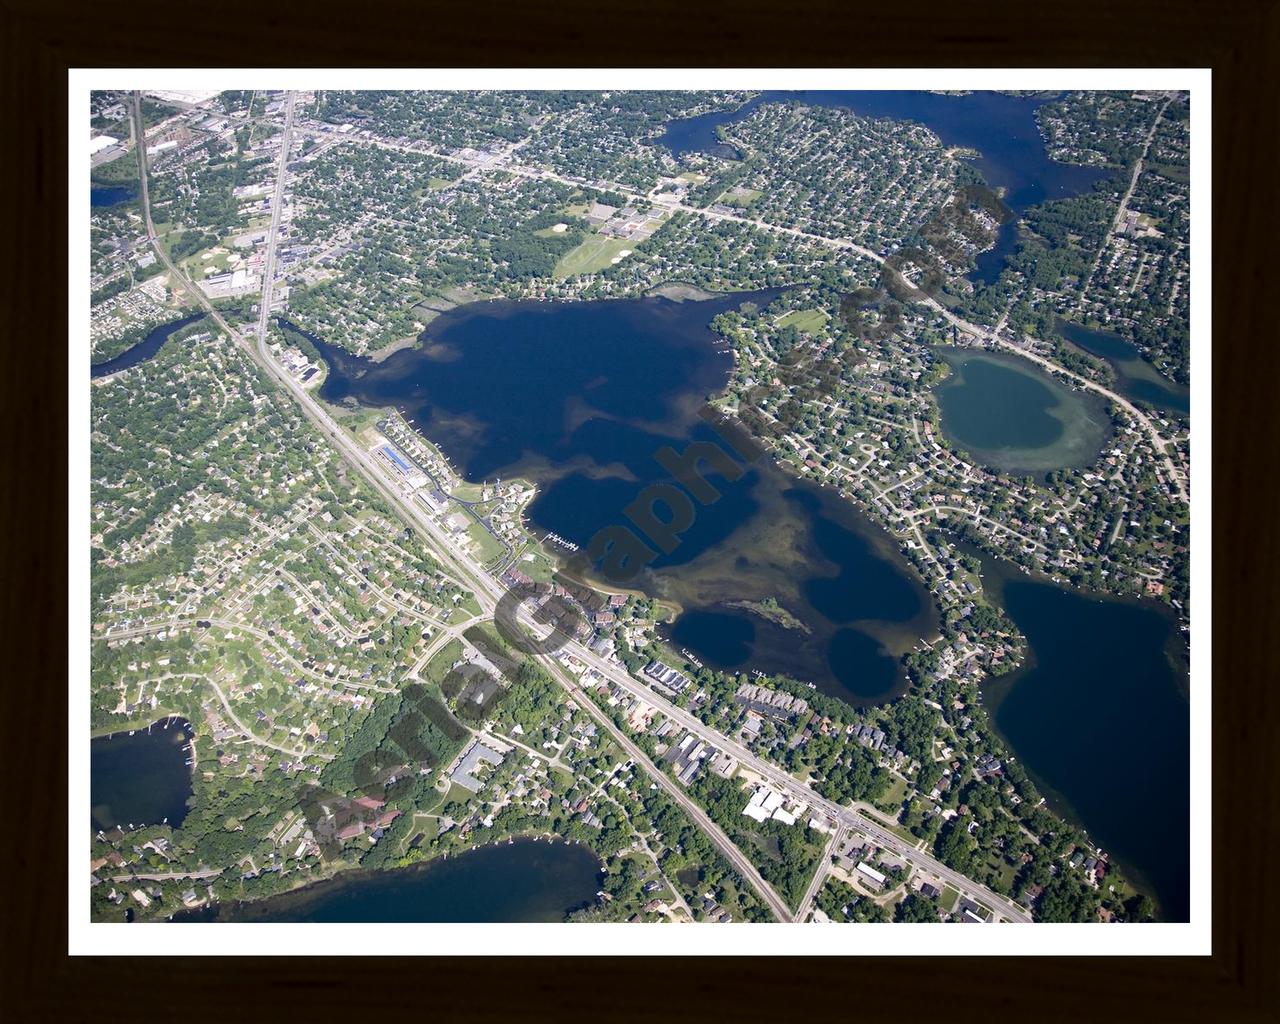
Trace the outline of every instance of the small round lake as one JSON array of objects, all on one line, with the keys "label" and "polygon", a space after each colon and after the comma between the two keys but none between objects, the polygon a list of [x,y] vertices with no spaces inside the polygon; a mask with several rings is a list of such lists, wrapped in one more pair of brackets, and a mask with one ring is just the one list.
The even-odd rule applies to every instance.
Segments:
[{"label": "small round lake", "polygon": [[935,390],[941,414],[942,432],[949,442],[983,465],[1011,474],[1033,474],[1071,467],[1078,468],[1093,464],[1114,429],[1101,397],[1067,388],[1023,359],[1010,354],[984,350],[943,347],[938,350],[952,372]]},{"label": "small round lake", "polygon": [[193,791],[188,744],[194,734],[185,719],[163,719],[148,726],[96,738],[91,741],[91,820],[93,829],[109,829],[117,825],[138,826],[165,822],[177,829],[187,814],[187,801]]},{"label": "small round lake", "polygon": [[349,871],[335,878],[258,902],[221,904],[175,915],[174,921],[337,923],[559,923],[571,911],[594,901],[603,867],[593,852],[581,845],[521,839],[484,847],[424,864],[384,871]]}]

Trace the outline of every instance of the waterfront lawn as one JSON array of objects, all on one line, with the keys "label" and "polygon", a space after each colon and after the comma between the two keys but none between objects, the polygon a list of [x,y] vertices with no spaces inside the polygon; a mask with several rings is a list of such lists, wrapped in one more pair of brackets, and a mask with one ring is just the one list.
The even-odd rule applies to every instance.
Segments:
[{"label": "waterfront lawn", "polygon": [[[536,582],[548,582],[552,580],[555,570],[555,562],[535,544],[530,544],[525,549],[521,557],[516,563],[516,568],[527,575]],[[531,559],[525,560],[523,555],[534,555]]]},{"label": "waterfront lawn", "polygon": [[595,234],[589,236],[575,248],[561,257],[553,272],[554,278],[564,278],[584,274],[596,273],[611,266],[613,258],[626,249],[634,249],[637,243],[625,239],[621,239]]},{"label": "waterfront lawn", "polygon": [[463,482],[452,490],[451,496],[463,501],[470,502],[478,502],[482,495],[483,485]]},{"label": "waterfront lawn", "polygon": [[[334,417],[359,437],[364,432],[374,430],[377,421],[385,415],[385,410],[361,408],[354,412],[344,407],[334,407],[339,413]],[[372,432],[359,439],[371,444],[380,439],[378,434]]]}]

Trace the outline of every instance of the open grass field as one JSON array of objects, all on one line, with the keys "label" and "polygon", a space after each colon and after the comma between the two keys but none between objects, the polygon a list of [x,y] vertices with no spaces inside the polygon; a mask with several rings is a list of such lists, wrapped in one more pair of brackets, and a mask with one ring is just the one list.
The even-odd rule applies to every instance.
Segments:
[{"label": "open grass field", "polygon": [[865,812],[866,816],[876,823],[894,833],[910,845],[915,846],[920,842],[919,838],[913,835],[910,831],[894,821],[892,815],[884,816]]},{"label": "open grass field", "polygon": [[473,522],[468,527],[468,535],[477,545],[480,559],[483,563],[487,563],[497,558],[503,554],[503,548],[479,522]]},{"label": "open grass field", "polygon": [[516,567],[521,571],[537,582],[548,582],[553,578],[556,566],[553,560],[535,545],[529,545],[516,563]]},{"label": "open grass field", "polygon": [[226,272],[232,268],[229,258],[231,253],[222,246],[218,246],[214,248],[224,250],[220,252],[207,249],[188,257],[180,263],[181,268],[191,279],[198,281],[213,275]]},{"label": "open grass field", "polygon": [[906,793],[907,785],[906,780],[894,775],[892,783],[884,796],[876,804],[877,808],[887,813],[895,814],[901,805]]},{"label": "open grass field", "polygon": [[826,312],[818,309],[811,309],[807,310],[794,310],[787,313],[778,319],[777,326],[782,327],[793,326],[798,330],[804,333],[815,333],[825,325],[827,318]]},{"label": "open grass field", "polygon": [[463,648],[461,641],[455,638],[451,640],[435,654],[422,671],[421,678],[438,686],[449,672],[452,666],[461,656]]},{"label": "open grass field", "polygon": [[471,502],[478,502],[481,498],[483,490],[483,485],[474,483],[462,482],[451,491],[452,496],[464,501]]},{"label": "open grass field", "polygon": [[1018,871],[1011,865],[1005,862],[1002,857],[992,855],[986,858],[986,866],[999,874],[1005,886],[1011,891]]},{"label": "open grass field", "polygon": [[745,209],[754,203],[763,193],[758,190],[746,188],[738,188],[725,191],[716,201],[720,203]]},{"label": "open grass field", "polygon": [[619,239],[596,234],[590,236],[578,246],[563,256],[557,264],[552,275],[557,278],[564,278],[582,274],[596,273],[609,267],[612,263],[613,258],[625,249],[634,249],[636,243],[623,239]]}]

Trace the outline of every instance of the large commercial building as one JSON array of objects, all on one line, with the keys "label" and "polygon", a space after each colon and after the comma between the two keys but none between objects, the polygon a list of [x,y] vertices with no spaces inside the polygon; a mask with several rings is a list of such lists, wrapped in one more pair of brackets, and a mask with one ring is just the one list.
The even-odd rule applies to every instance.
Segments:
[{"label": "large commercial building", "polygon": [[241,268],[232,272],[211,276],[199,282],[199,286],[209,298],[235,297],[259,290],[261,281],[256,273],[250,273],[247,269]]}]

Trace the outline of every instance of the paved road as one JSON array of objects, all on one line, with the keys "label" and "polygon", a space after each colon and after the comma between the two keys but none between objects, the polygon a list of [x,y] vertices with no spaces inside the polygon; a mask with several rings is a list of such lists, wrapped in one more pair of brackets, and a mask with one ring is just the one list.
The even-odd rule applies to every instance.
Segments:
[{"label": "paved road", "polygon": [[[265,342],[272,291],[279,222],[294,112],[294,94],[287,95],[284,132],[273,200],[273,217],[268,237],[262,302],[257,334],[257,359],[301,404],[305,413],[335,444],[348,459],[369,478],[377,489],[430,536],[461,578],[473,586],[482,605],[490,613],[504,592],[481,567],[453,548],[449,539],[411,498],[387,480],[372,458],[338,427],[307,391],[273,360]],[[785,922],[792,919],[789,909],[741,852],[696,804],[596,707],[593,701],[568,682],[560,665],[547,657],[543,662],[557,680],[580,698],[580,703],[626,752],[652,776],[703,830],[739,872],[753,884],[776,916]]]},{"label": "paved road", "polygon": [[260,305],[260,312],[257,334],[259,351],[266,357],[266,341],[273,297],[275,269],[279,228],[283,210],[283,198],[295,108],[296,95],[291,91],[286,94],[285,118],[278,162],[275,186],[272,198],[272,217],[267,240],[268,241]]},{"label": "paved road", "polygon": [[737,759],[741,765],[764,779],[772,788],[825,813],[843,827],[865,836],[876,845],[889,850],[917,868],[933,874],[992,909],[1010,921],[1028,922],[1032,918],[1027,910],[1014,902],[993,892],[943,864],[856,810],[823,798],[806,784],[790,775],[785,769],[759,757],[747,748],[703,723],[693,715],[662,697],[647,685],[636,680],[621,666],[603,662],[575,643],[569,643],[567,649],[623,689],[653,706],[691,732]]},{"label": "paved road", "polygon": [[[1169,451],[1169,443],[1158,431],[1147,416],[1138,410],[1130,401],[1101,384],[1073,372],[1052,361],[1029,350],[1031,339],[1021,335],[1015,344],[1001,336],[1005,320],[1003,316],[995,328],[989,329],[969,322],[958,316],[931,297],[925,296],[921,301],[959,329],[997,345],[1005,350],[1039,364],[1045,368],[1067,376],[1083,387],[1098,393],[1126,411],[1147,434],[1157,456],[1163,464],[1169,484],[1184,502],[1189,501],[1185,470],[1176,465]],[[827,237],[769,224],[763,221],[730,214],[701,210],[672,202],[669,207],[715,219],[736,221],[753,225],[758,228],[781,233],[838,249],[852,251],[881,265],[886,263],[885,257],[845,239]]]},{"label": "paved road", "polygon": [[583,692],[575,682],[571,682],[561,666],[550,659],[541,659],[554,676],[576,698],[578,703],[609,732],[614,740],[636,764],[644,767],[647,772],[706,834],[740,874],[750,882],[764,899],[777,919],[783,922],[791,922],[795,919],[786,904],[763,878],[755,866],[689,796],[680,785],[652,763],[644,752],[604,714],[591,697]]},{"label": "paved road", "polygon": [[[310,419],[335,442],[340,451],[373,482],[378,489],[431,537],[442,552],[448,552],[458,574],[478,590],[477,597],[490,614],[503,592],[483,568],[452,548],[450,541],[408,495],[388,483],[375,461],[338,427],[307,391],[272,359],[266,344],[268,314],[272,296],[275,258],[295,100],[293,93],[287,94],[285,124],[274,195],[272,222],[268,237],[262,301],[257,336],[257,355],[262,363],[295,396]],[[708,816],[597,708],[593,702],[565,680],[561,666],[550,659],[542,659],[555,678],[580,697],[580,703],[612,736],[617,743],[661,785],[709,836],[731,863],[755,886],[776,916],[785,921],[791,920],[791,912],[754,867]]]},{"label": "paved road", "polygon": [[1126,191],[1118,207],[1109,230],[1092,262],[1082,294],[1090,287],[1108,243],[1117,230],[1126,211],[1161,119],[1172,98],[1168,96],[1160,107],[1145,138],[1142,151],[1135,165]]},{"label": "paved road", "polygon": [[[919,851],[888,830],[872,822],[854,810],[829,802],[788,773],[714,730],[632,678],[622,667],[601,659],[580,644],[570,642],[565,650],[601,675],[654,705],[710,744],[729,753],[780,791],[825,811],[839,823],[937,876],[1012,921],[1031,921],[1027,911]],[[403,492],[385,478],[374,460],[338,428],[324,428],[342,452],[367,475],[376,488],[392,501],[435,542],[435,547],[445,561],[473,590],[483,610],[490,614],[505,591],[463,552],[456,550],[447,534]],[[557,680],[579,695],[586,710],[594,714],[625,750],[652,774],[711,836],[722,835],[706,815],[617,728],[574,683],[567,683],[560,663],[546,657],[541,660]],[[272,370],[323,423],[328,416],[282,368]],[[751,879],[759,875],[731,843],[722,852]],[[761,879],[762,894],[773,892]]]},{"label": "paved road", "polygon": [[224,869],[206,869],[206,870],[187,872],[139,874],[126,874],[111,876],[112,882],[126,882],[138,880],[159,881],[191,878],[192,879],[202,879],[215,877],[221,874]]},{"label": "paved road", "polygon": [[[1169,443],[1159,432],[1146,414],[1142,412],[1128,400],[1099,384],[1023,347],[993,335],[985,335],[999,347],[1041,365],[1046,369],[1069,377],[1086,389],[1099,393],[1127,412],[1147,434],[1156,455],[1162,464],[1168,482],[1183,502],[1189,502],[1189,493],[1187,487],[1187,473],[1173,461],[1169,449]],[[947,311],[943,310],[945,316],[962,324]]]},{"label": "paved road", "polygon": [[830,868],[831,856],[838,847],[844,836],[845,832],[844,826],[839,826],[825,846],[814,875],[804,895],[797,911],[796,917],[797,921],[805,921],[808,917],[817,894],[821,889],[825,881]]}]

